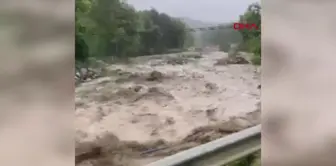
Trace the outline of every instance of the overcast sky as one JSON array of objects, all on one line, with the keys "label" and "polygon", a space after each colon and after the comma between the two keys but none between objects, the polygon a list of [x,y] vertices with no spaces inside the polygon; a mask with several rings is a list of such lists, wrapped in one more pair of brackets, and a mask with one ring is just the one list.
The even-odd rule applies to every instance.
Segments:
[{"label": "overcast sky", "polygon": [[238,19],[239,15],[243,14],[249,4],[259,1],[257,0],[126,0],[131,4],[137,9],[149,9],[152,7],[158,10],[158,11],[166,13],[172,16],[179,17],[186,17],[197,20],[208,22],[220,23],[233,21]]}]

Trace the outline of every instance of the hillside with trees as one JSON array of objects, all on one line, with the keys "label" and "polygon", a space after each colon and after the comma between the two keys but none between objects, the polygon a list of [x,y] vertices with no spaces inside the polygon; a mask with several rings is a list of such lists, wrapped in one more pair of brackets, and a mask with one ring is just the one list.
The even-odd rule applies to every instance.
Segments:
[{"label": "hillside with trees", "polygon": [[[183,22],[164,13],[159,12],[154,9],[142,11],[137,11],[129,4],[120,0],[76,0],[76,56],[76,61],[83,62],[89,58],[87,57],[104,57],[125,58],[135,56],[166,53],[169,49],[182,49],[188,36],[185,30],[185,25]],[[193,42],[189,38],[189,42]]]}]

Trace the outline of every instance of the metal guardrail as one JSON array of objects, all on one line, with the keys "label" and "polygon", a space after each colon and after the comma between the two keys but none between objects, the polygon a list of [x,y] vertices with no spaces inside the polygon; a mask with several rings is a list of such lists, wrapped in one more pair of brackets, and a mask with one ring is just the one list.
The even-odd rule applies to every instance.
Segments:
[{"label": "metal guardrail", "polygon": [[183,151],[171,156],[162,159],[147,165],[148,166],[222,166],[230,163],[244,157],[257,151],[261,149],[261,124],[256,126],[252,127],[230,135],[224,137],[202,145]]}]

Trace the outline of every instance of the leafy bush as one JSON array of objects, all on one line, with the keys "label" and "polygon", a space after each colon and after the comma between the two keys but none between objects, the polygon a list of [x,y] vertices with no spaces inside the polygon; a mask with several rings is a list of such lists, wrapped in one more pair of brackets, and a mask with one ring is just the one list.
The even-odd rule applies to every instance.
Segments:
[{"label": "leafy bush", "polygon": [[258,38],[256,38],[249,40],[247,46],[248,44],[248,48],[249,52],[253,53],[252,62],[252,63],[256,65],[260,65],[261,63],[261,41],[259,36]]},{"label": "leafy bush", "polygon": [[253,55],[252,59],[251,60],[254,65],[261,65],[261,56],[259,55]]},{"label": "leafy bush", "polygon": [[258,153],[247,156],[246,157],[232,163],[227,166],[261,166],[260,157],[261,159],[260,152],[258,152]]}]

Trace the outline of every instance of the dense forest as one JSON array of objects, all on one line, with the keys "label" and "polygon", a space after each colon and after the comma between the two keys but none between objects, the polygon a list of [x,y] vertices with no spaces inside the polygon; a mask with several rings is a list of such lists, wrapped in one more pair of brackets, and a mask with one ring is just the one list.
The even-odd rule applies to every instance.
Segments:
[{"label": "dense forest", "polygon": [[[181,50],[187,47],[193,46],[195,42],[194,35],[186,30],[189,27],[181,20],[159,12],[154,9],[141,11],[137,11],[129,4],[121,0],[76,0],[76,16],[75,20],[76,22],[76,62],[85,62],[89,57],[102,58],[124,58],[136,56],[167,53],[173,50]],[[234,31],[230,25],[225,29],[216,29],[202,33],[201,36],[202,43],[206,43],[210,45],[219,45],[222,51],[228,51],[230,43],[240,43],[244,51],[252,52],[256,55],[254,59],[256,64],[260,63],[261,52],[260,43],[260,30],[248,30]],[[256,23],[260,28],[260,5],[256,3],[250,5],[244,14],[239,17],[240,22]]]},{"label": "dense forest", "polygon": [[[76,61],[84,61],[89,57],[117,57],[122,58],[124,57],[164,53],[172,49],[177,49],[185,47],[185,41],[192,43],[190,36],[185,30],[185,25],[183,22],[164,13],[159,12],[154,9],[143,11],[137,11],[130,5],[120,0],[76,0],[76,42]],[[185,39],[189,36],[188,40]]]}]

